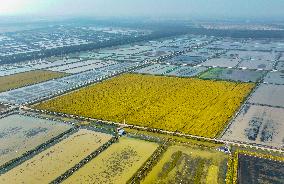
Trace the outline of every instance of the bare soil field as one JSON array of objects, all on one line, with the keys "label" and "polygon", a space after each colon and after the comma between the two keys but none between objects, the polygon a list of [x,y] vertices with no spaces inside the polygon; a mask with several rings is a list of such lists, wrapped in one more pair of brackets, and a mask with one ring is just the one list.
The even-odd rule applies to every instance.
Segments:
[{"label": "bare soil field", "polygon": [[283,123],[284,115],[284,108],[275,108],[266,106],[246,105],[242,110],[239,115],[235,119],[229,128],[225,133],[222,138],[228,140],[234,140],[253,143],[260,144],[282,148],[284,143],[284,121]]},{"label": "bare soil field", "polygon": [[272,84],[284,85],[284,71],[278,71],[276,72],[269,72],[264,79],[264,82]]},{"label": "bare soil field", "polygon": [[213,58],[215,59],[211,59],[200,64],[203,66],[209,66],[224,67],[234,67],[238,65],[240,61],[239,59],[229,58]]},{"label": "bare soil field", "polygon": [[265,84],[261,84],[252,95],[248,101],[251,103],[265,105],[275,106],[284,107],[284,100],[283,96],[284,92],[284,85],[279,85]]},{"label": "bare soil field", "polygon": [[33,149],[49,140],[54,137],[66,131],[72,127],[72,126],[58,122],[41,119],[22,115],[14,114],[16,115],[11,115],[0,119],[0,166],[7,162],[20,156],[26,152]]},{"label": "bare soil field", "polygon": [[243,61],[239,64],[240,69],[241,68],[256,69],[268,70],[272,70],[274,65],[275,61],[258,60],[245,60]]}]

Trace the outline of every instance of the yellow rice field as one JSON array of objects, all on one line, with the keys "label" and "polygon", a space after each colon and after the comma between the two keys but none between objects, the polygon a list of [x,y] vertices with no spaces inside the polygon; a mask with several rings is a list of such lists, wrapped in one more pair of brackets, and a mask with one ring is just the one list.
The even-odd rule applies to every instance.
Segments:
[{"label": "yellow rice field", "polygon": [[0,92],[6,91],[10,89],[22,87],[28,85],[34,84],[40,82],[46,81],[52,79],[59,78],[67,75],[67,74],[59,72],[48,71],[40,70],[34,70],[36,71],[32,71],[23,73],[14,74],[14,75],[0,77]]},{"label": "yellow rice field", "polygon": [[223,153],[213,150],[201,150],[197,148],[191,148],[191,147],[175,145],[168,148],[168,149],[163,155],[161,159],[153,168],[148,174],[145,179],[141,182],[142,184],[155,183],[199,183],[216,184],[220,184],[225,183],[226,171],[226,167],[227,155]]},{"label": "yellow rice field", "polygon": [[254,86],[254,83],[237,83],[233,82],[204,80],[193,78],[184,78],[157,76],[134,74],[126,74],[122,75],[57,98],[35,105],[35,108],[78,115],[117,122],[125,122],[129,124],[172,131],[176,131],[189,134],[207,137],[216,137],[223,129],[227,124],[230,119],[238,109],[247,95],[248,95]]},{"label": "yellow rice field", "polygon": [[143,164],[153,153],[157,148],[158,144],[141,140],[123,137],[124,138],[120,138],[119,142],[113,144],[106,150],[92,160],[83,167],[77,171],[63,182],[67,184],[80,183],[89,184],[93,183],[102,184],[125,184],[135,173]]},{"label": "yellow rice field", "polygon": [[25,183],[29,184],[33,183],[37,184],[42,183],[48,183],[52,181],[85,158],[87,156],[97,149],[103,144],[110,140],[111,136],[109,135],[92,131],[83,129],[82,129],[68,137],[57,144],[38,154],[32,158],[4,174],[0,176],[0,183],[8,183],[19,184]]}]

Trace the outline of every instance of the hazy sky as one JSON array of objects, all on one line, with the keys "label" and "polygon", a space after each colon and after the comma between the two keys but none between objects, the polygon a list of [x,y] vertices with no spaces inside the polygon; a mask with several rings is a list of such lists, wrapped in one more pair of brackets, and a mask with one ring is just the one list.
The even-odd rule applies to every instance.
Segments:
[{"label": "hazy sky", "polygon": [[272,17],[284,17],[284,0],[0,0],[0,15],[28,15],[32,14],[47,15],[54,16],[52,15],[81,16],[142,16],[161,17],[165,16],[170,17],[182,17],[186,18],[195,17],[210,17],[208,18],[220,17],[224,18],[237,17],[258,18],[265,17],[265,18]]}]

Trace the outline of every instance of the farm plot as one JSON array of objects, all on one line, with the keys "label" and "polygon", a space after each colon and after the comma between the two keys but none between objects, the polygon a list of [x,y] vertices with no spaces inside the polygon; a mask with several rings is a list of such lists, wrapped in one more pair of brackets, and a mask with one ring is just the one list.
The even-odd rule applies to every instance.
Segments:
[{"label": "farm plot", "polygon": [[109,140],[111,139],[111,136],[109,135],[96,132],[89,130],[81,129],[76,133],[75,133],[53,146],[35,156],[29,160],[16,167],[4,174],[0,176],[0,183],[8,183],[6,182],[15,183],[48,183],[56,178],[78,163]]},{"label": "farm plot", "polygon": [[176,69],[176,68],[180,68],[178,66],[170,65],[165,65],[157,64],[153,64],[155,65],[151,65],[141,69],[134,71],[137,73],[147,74],[158,75],[163,75],[168,73]]},{"label": "farm plot", "polygon": [[266,83],[275,84],[284,85],[284,71],[279,71],[277,72],[269,72],[265,78],[264,77],[264,82]]},{"label": "farm plot", "polygon": [[14,64],[16,65],[1,65],[0,68],[0,77],[7,76],[19,73],[28,72],[34,70],[36,70],[28,66],[24,66],[18,65]]},{"label": "farm plot", "polygon": [[231,50],[226,53],[227,56],[238,58],[242,60],[247,60],[258,61],[256,60],[263,61],[275,61],[277,56],[277,54],[272,52],[256,51],[248,51],[242,50],[244,51],[236,50]]},{"label": "farm plot", "polygon": [[239,162],[238,177],[238,183],[248,183],[252,184],[263,183],[279,184],[284,183],[284,167],[283,162],[278,161],[274,160],[259,158],[258,157],[241,154],[239,154],[239,159],[238,157]]},{"label": "farm plot", "polygon": [[207,68],[205,67],[194,67],[186,66],[182,66],[178,68],[177,69],[170,72],[165,75],[171,76],[186,77],[192,77],[197,75],[207,70]]},{"label": "farm plot", "polygon": [[48,70],[61,72],[65,72],[64,71],[76,68],[84,66],[87,66],[93,64],[97,62],[96,60],[87,60],[85,61],[79,61],[74,63],[70,63],[59,66],[52,67],[48,68]]},{"label": "farm plot", "polygon": [[282,62],[278,62],[276,66],[276,70],[283,71],[284,71],[284,61],[280,61]]},{"label": "farm plot", "polygon": [[207,70],[207,68],[205,67],[196,67],[186,66],[182,66],[166,65],[154,64],[141,69],[135,71],[136,73],[147,74],[151,74],[162,75],[171,76],[186,77],[190,77],[195,76]]},{"label": "farm plot", "polygon": [[190,134],[208,137],[215,137],[226,125],[228,121],[239,107],[254,86],[254,84],[248,83],[239,83],[220,81],[212,81],[193,78],[184,78],[157,76],[133,74],[125,74],[94,85],[90,86],[72,93],[35,105],[34,107],[40,109],[77,115],[118,122],[122,122],[126,121],[127,124],[137,125],[147,127],[172,131],[177,131]]},{"label": "farm plot", "polygon": [[284,107],[284,100],[283,96],[284,92],[284,85],[279,85],[265,84],[261,84],[252,95],[249,100],[249,103],[274,106]]},{"label": "farm plot", "polygon": [[253,69],[272,70],[275,62],[276,62],[276,54],[271,52],[252,51],[230,51],[226,54],[228,55],[242,60],[238,66],[238,67],[243,68]]},{"label": "farm plot", "polygon": [[26,152],[33,149],[49,140],[54,137],[66,131],[72,127],[69,125],[53,121],[45,120],[33,117],[31,117],[15,114],[17,115],[11,115],[0,119],[0,166],[7,162],[11,160],[21,156]]},{"label": "farm plot", "polygon": [[1,102],[18,104],[29,103],[56,93],[60,91],[65,91],[75,86],[69,83],[62,83],[56,80],[51,80],[53,81],[49,81],[29,86],[0,93],[0,100]]},{"label": "farm plot", "polygon": [[122,137],[124,138],[120,138],[119,142],[113,144],[106,150],[99,155],[84,166],[68,178],[62,183],[103,183],[119,183],[123,184],[127,182],[143,164],[154,152],[158,148],[158,144],[130,138]]},{"label": "farm plot", "polygon": [[168,44],[170,45],[165,45],[160,47],[159,50],[159,51],[166,52],[171,52],[171,53],[175,52],[179,52],[184,50],[186,48],[180,45]]},{"label": "farm plot", "polygon": [[0,92],[6,91],[10,89],[17,88],[36,83],[41,82],[48,80],[65,76],[67,74],[57,72],[47,71],[35,70],[37,71],[32,71],[24,73],[21,73],[13,75],[8,76],[0,77]]},{"label": "farm plot", "polygon": [[282,132],[284,132],[284,125],[283,121],[284,117],[284,108],[275,108],[266,106],[246,105],[239,114],[234,120],[229,128],[225,133],[222,138],[226,140],[234,140],[243,142],[247,142],[282,148],[283,144],[284,136]]},{"label": "farm plot", "polygon": [[22,62],[18,63],[2,65],[0,67],[0,76],[6,76],[21,73],[28,72],[36,70],[40,70],[45,69],[51,67],[59,66],[64,65],[69,63],[73,63],[78,61],[79,60],[69,59],[64,59],[53,57],[42,60],[35,60]]},{"label": "farm plot", "polygon": [[235,58],[215,58],[208,60],[200,64],[203,66],[207,66],[220,67],[234,67],[238,65],[240,61],[239,59]]},{"label": "farm plot", "polygon": [[64,72],[69,73],[78,73],[90,70],[93,70],[101,68],[112,65],[117,64],[116,62],[112,61],[94,61],[92,64],[88,65],[82,66],[75,68],[65,70]]},{"label": "farm plot", "polygon": [[279,61],[284,61],[284,53],[282,51],[280,58],[279,56]]},{"label": "farm plot", "polygon": [[224,68],[214,68],[210,70],[209,70],[201,75],[200,78],[204,79],[208,79],[227,80],[233,81],[250,82],[256,82],[260,80],[261,78],[261,77],[266,73],[262,71],[246,70],[232,69]]},{"label": "farm plot", "polygon": [[172,64],[181,64],[196,65],[207,59],[208,58],[196,55],[184,54],[186,55],[180,55],[170,59],[166,60],[166,62],[168,62]]},{"label": "farm plot", "polygon": [[0,104],[0,113],[5,111],[9,108],[7,106]]},{"label": "farm plot", "polygon": [[0,102],[19,104],[29,103],[33,103],[47,97],[53,96],[57,94],[65,92],[69,90],[95,82],[114,75],[120,72],[126,71],[135,68],[141,64],[137,63],[119,63],[112,65],[103,67],[95,70],[87,71],[82,73],[76,74],[58,79],[37,84],[17,89],[1,93],[0,94]]},{"label": "farm plot", "polygon": [[218,40],[213,42],[205,47],[207,48],[214,49],[231,50],[238,49],[243,46],[243,43],[240,42],[240,40],[238,40],[230,38],[222,38],[222,40]]},{"label": "farm plot", "polygon": [[48,70],[61,72],[70,73],[77,73],[86,71],[90,70],[104,67],[109,66],[114,64],[118,64],[116,62],[110,61],[91,60],[90,60],[86,60],[88,61],[84,61],[73,63],[68,64],[60,66],[53,67],[48,69]]},{"label": "farm plot", "polygon": [[170,54],[170,52],[161,51],[157,50],[150,50],[152,51],[147,51],[142,54],[143,55],[147,57],[155,59],[154,58],[160,57],[164,55]]},{"label": "farm plot", "polygon": [[223,153],[212,150],[201,150],[197,148],[186,147],[184,146],[172,146],[168,148],[168,149],[154,168],[150,172],[142,182],[142,184],[153,183],[201,183],[220,184],[225,183],[226,171],[227,155]]},{"label": "farm plot", "polygon": [[254,69],[265,70],[272,70],[274,65],[275,61],[258,60],[245,60],[241,62],[238,66],[240,68]]},{"label": "farm plot", "polygon": [[137,67],[141,65],[142,64],[137,63],[121,62],[122,63],[117,63],[113,65],[110,65],[102,68],[101,67],[99,71],[104,72],[115,73],[126,72],[127,70],[131,70],[136,68]]},{"label": "farm plot", "polygon": [[63,59],[60,57],[52,57],[48,58],[44,60],[38,61],[35,63],[31,65],[29,65],[31,68],[36,69],[43,69],[57,67],[57,66],[59,67],[63,65],[66,65],[74,63],[79,62],[79,59],[71,59],[69,58]]}]

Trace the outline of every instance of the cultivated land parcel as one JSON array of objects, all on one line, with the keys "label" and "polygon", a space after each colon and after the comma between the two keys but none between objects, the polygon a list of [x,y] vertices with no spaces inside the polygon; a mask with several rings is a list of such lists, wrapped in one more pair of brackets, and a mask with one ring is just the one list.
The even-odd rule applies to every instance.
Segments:
[{"label": "cultivated land parcel", "polygon": [[34,84],[40,82],[46,81],[52,79],[59,78],[65,76],[66,76],[66,74],[58,72],[49,71],[39,70],[35,70],[37,71],[32,71],[28,72],[15,74],[13,75],[0,77],[0,92],[2,92],[10,89],[22,87],[28,85]]},{"label": "cultivated land parcel", "polygon": [[227,155],[223,153],[219,152],[215,150],[202,150],[197,148],[193,148],[184,146],[175,145],[170,147],[164,154],[160,160],[157,164],[147,176],[142,183],[144,184],[151,183],[197,183],[220,184],[225,183],[226,171],[226,167]]},{"label": "cultivated land parcel", "polygon": [[54,121],[47,120],[38,118],[32,117],[16,114],[9,116],[0,119],[0,166],[16,158],[21,156],[28,151],[34,149],[38,146],[66,131],[73,127],[72,126]]},{"label": "cultivated land parcel", "polygon": [[35,108],[78,115],[117,122],[125,122],[129,124],[172,131],[176,131],[189,134],[207,137],[215,137],[220,133],[255,85],[251,83],[240,83],[221,81],[204,80],[193,78],[188,78],[166,77],[145,75],[133,74],[125,74],[68,94],[36,105]]},{"label": "cultivated land parcel", "polygon": [[108,149],[103,152],[97,157],[92,160],[66,180],[62,183],[69,183],[67,184],[78,183],[94,183],[101,184],[111,183],[122,184],[126,183],[139,168],[152,154],[158,147],[157,143],[145,141],[142,140],[123,137],[118,142],[111,145]]},{"label": "cultivated land parcel", "polygon": [[106,134],[96,132],[89,130],[81,129],[75,133],[63,140],[57,144],[42,152],[29,160],[18,166],[6,173],[0,176],[0,183],[8,183],[6,182],[15,183],[49,183],[72,167],[94,151],[109,140],[111,139],[111,136]]}]

